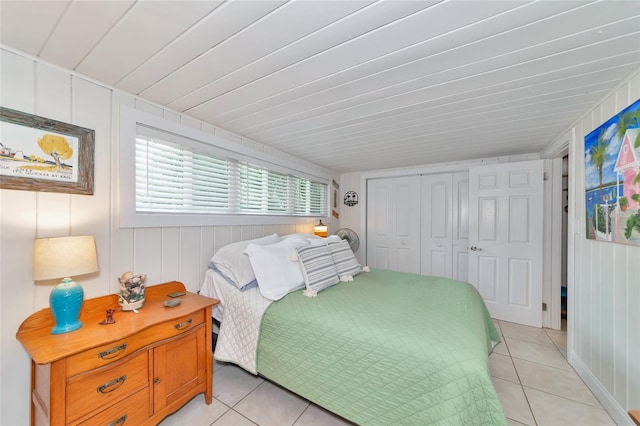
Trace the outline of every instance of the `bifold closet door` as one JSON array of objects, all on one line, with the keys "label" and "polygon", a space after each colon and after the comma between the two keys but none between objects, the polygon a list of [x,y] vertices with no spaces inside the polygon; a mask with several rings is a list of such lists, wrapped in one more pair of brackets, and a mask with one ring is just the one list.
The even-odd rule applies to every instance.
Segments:
[{"label": "bifold closet door", "polygon": [[452,265],[453,273],[452,278],[463,281],[469,281],[469,204],[469,172],[457,172],[453,174],[453,200],[452,204],[453,208],[452,230]]},{"label": "bifold closet door", "polygon": [[420,273],[420,176],[415,176],[369,180],[367,186],[367,264],[373,268],[415,273]]},{"label": "bifold closet door", "polygon": [[421,274],[452,278],[453,273],[452,247],[453,243],[453,177],[451,173],[442,174],[426,175],[421,176]]}]

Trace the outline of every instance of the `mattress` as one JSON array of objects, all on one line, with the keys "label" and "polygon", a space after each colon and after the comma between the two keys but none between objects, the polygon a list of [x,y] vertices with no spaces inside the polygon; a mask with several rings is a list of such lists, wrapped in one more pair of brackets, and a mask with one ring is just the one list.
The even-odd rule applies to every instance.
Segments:
[{"label": "mattress", "polygon": [[231,285],[217,272],[211,269],[207,269],[202,287],[199,294],[207,297],[214,298],[220,301],[212,310],[212,317],[221,323],[223,317],[224,309],[229,292],[238,291],[235,287]]}]

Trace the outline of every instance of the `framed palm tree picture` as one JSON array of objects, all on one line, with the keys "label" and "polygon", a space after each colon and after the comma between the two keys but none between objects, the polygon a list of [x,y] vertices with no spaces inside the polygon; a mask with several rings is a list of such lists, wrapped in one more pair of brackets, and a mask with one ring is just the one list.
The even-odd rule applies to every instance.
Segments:
[{"label": "framed palm tree picture", "polygon": [[640,99],[612,117],[585,137],[585,197],[586,237],[590,239],[635,245],[640,245]]}]

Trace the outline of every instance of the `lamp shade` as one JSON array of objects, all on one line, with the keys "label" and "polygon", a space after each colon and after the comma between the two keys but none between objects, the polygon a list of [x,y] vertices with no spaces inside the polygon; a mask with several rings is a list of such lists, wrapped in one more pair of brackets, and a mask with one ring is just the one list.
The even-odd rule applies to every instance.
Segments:
[{"label": "lamp shade", "polygon": [[34,245],[33,281],[55,279],[76,276],[95,272],[99,271],[94,236],[88,235],[86,236],[74,236],[36,239]]},{"label": "lamp shade", "polygon": [[327,237],[328,231],[328,227],[320,220],[318,224],[314,226],[314,234],[317,236],[323,237]]},{"label": "lamp shade", "polygon": [[56,324],[51,330],[51,334],[61,334],[81,328],[82,324],[78,319],[84,296],[83,288],[69,277],[98,272],[98,265],[94,236],[72,236],[67,237],[36,239],[34,245],[33,281],[63,278],[62,282],[53,289],[50,295],[50,308]]}]

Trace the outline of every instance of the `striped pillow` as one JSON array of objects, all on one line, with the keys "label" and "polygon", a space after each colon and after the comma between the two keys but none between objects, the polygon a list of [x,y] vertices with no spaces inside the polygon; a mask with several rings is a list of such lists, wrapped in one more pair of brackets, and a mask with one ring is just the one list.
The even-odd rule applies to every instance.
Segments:
[{"label": "striped pillow", "polygon": [[346,240],[342,240],[339,242],[333,243],[329,243],[328,246],[331,252],[331,255],[340,279],[344,277],[352,277],[362,272],[362,267],[358,262],[349,244]]},{"label": "striped pillow", "polygon": [[326,245],[318,246],[306,246],[297,248],[298,257],[301,264],[303,274],[307,290],[311,290],[313,294],[329,287],[339,282],[339,277],[335,266],[333,262],[331,253]]}]

